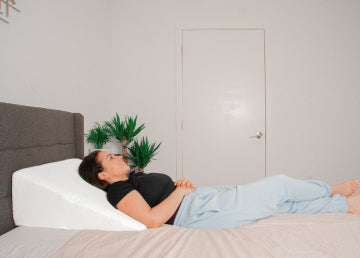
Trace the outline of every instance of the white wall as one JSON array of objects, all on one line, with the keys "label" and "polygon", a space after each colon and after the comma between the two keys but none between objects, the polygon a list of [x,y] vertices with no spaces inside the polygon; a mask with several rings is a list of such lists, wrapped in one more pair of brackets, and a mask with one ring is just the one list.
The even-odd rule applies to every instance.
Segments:
[{"label": "white wall", "polygon": [[267,175],[282,173],[303,178],[318,178],[332,183],[359,175],[360,114],[360,82],[359,73],[360,65],[359,2],[354,0],[280,0],[190,0],[173,1],[167,0],[117,0],[109,1],[79,0],[70,2],[36,0],[32,1],[17,1],[21,14],[11,13],[10,25],[0,22],[0,101],[80,112],[84,114],[86,131],[97,121],[107,120],[116,112],[132,115],[138,114],[139,120],[147,126],[142,135],[148,135],[150,140],[163,142],[159,155],[147,170],[164,172],[175,178],[176,168],[176,28],[264,28],[266,37],[267,109]]},{"label": "white wall", "polygon": [[10,12],[9,25],[0,21],[0,101],[4,102],[50,108],[82,113],[85,118],[85,131],[93,126],[93,122],[111,118],[111,34],[110,5],[109,1],[79,0],[70,2],[50,0],[36,0],[32,1],[17,1],[17,7],[22,13]]},{"label": "white wall", "polygon": [[112,83],[113,89],[112,110],[124,114],[138,114],[141,121],[146,123],[147,127],[143,134],[155,141],[164,141],[157,161],[152,162],[148,170],[165,172],[176,178],[176,28],[264,28],[266,40],[267,144],[267,175],[282,173],[301,178],[316,178],[333,183],[337,181],[359,176],[360,111],[360,80],[359,76],[360,64],[360,35],[358,31],[360,20],[358,14],[360,7],[359,1],[319,0],[299,0],[293,1],[281,0],[248,0],[244,1],[232,0],[187,0],[177,1],[155,0],[120,1],[114,0],[112,4]]}]

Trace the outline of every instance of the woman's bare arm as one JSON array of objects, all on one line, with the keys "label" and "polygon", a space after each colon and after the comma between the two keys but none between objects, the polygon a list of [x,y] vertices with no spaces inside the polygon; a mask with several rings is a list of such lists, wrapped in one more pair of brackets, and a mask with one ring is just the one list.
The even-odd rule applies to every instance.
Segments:
[{"label": "woman's bare arm", "polygon": [[193,188],[189,188],[178,186],[170,195],[155,207],[151,208],[138,191],[134,190],[128,193],[115,207],[129,216],[139,221],[144,224],[149,228],[154,228],[159,227],[169,220],[176,210],[180,204],[184,196],[192,191]]}]

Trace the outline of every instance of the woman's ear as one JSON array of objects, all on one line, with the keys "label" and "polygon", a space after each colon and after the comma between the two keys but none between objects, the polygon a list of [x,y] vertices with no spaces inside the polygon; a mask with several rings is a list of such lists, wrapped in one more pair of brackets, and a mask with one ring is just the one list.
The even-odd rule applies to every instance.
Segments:
[{"label": "woman's ear", "polygon": [[101,172],[97,174],[98,178],[99,179],[105,181],[107,178],[107,176],[106,172],[102,171],[104,172]]}]

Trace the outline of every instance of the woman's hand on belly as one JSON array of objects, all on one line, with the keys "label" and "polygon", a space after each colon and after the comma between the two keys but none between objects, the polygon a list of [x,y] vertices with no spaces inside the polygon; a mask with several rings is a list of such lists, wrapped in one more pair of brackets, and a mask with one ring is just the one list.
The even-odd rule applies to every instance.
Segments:
[{"label": "woman's hand on belly", "polygon": [[195,188],[190,180],[184,177],[182,177],[174,184],[177,188],[178,187],[186,188],[191,190],[190,192]]}]

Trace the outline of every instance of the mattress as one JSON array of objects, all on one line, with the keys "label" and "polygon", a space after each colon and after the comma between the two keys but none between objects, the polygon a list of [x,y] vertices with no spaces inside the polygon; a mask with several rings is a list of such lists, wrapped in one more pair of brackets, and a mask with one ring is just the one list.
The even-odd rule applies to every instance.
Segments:
[{"label": "mattress", "polygon": [[183,228],[166,224],[158,228],[136,231],[67,230],[20,226],[0,236],[0,257],[64,257],[174,257],[302,257],[337,257],[358,258],[360,253],[360,215],[332,213],[311,215],[305,214],[277,214],[249,225],[223,230],[204,230]]},{"label": "mattress", "polygon": [[73,237],[80,231],[76,230],[72,230],[54,229],[34,227],[20,226],[0,236],[0,257],[12,258],[25,257],[33,258],[50,257],[54,254],[61,248]]},{"label": "mattress", "polygon": [[77,234],[60,249],[56,253],[54,257],[172,257],[283,257],[339,257],[356,258],[360,257],[360,215],[332,213],[311,215],[305,214],[278,214],[248,225],[230,229],[218,230],[205,230],[181,228],[176,226],[166,225],[156,228],[143,231],[125,231],[121,232],[92,230],[82,231]]}]

